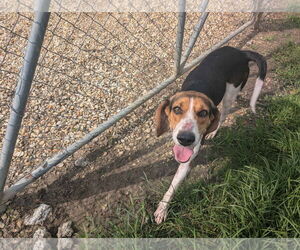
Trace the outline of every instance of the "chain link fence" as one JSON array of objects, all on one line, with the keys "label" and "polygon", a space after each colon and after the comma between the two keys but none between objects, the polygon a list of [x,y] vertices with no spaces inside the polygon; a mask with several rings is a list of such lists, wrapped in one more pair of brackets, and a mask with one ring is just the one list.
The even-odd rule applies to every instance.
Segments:
[{"label": "chain link fence", "polygon": [[[73,153],[122,117],[143,103],[197,64],[207,52],[226,43],[232,38],[239,39],[238,34],[255,22],[251,13],[207,13],[203,12],[180,13],[169,12],[161,13],[112,13],[80,12],[76,13],[58,12],[51,13],[38,59],[25,113],[19,114],[22,121],[7,178],[0,165],[2,178],[6,179],[6,188],[11,187],[4,194],[3,202]],[[22,88],[15,89],[20,77],[20,70],[26,63],[25,50],[29,48],[28,41],[32,24],[37,21],[32,13],[28,12],[0,13],[0,102],[1,106],[0,119],[0,138],[4,138],[9,120],[10,111],[15,112],[12,102],[14,96],[18,95]],[[3,139],[0,147],[4,149],[5,139]],[[205,0],[201,8],[205,9]],[[6,151],[2,151],[2,160]],[[13,183],[23,178],[21,182]],[[174,65],[178,66],[174,72]],[[181,47],[183,51],[181,58]],[[34,41],[29,41],[34,45]]]}]

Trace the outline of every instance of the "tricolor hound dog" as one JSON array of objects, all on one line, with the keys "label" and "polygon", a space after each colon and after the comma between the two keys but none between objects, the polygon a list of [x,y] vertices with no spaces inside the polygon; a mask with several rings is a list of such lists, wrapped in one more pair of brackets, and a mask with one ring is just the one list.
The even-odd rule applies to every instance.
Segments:
[{"label": "tricolor hound dog", "polygon": [[[225,119],[240,90],[243,88],[247,81],[249,73],[248,61],[253,61],[258,65],[259,71],[259,76],[256,81],[250,104],[251,109],[255,114],[255,106],[262,87],[266,75],[267,67],[266,61],[262,55],[252,51],[244,51],[227,46],[216,50],[211,53],[193,70],[189,74],[183,83],[181,91],[177,93],[169,99],[162,102],[156,111],[155,119],[157,136],[159,136],[170,129],[172,130],[172,135],[175,145],[173,149],[175,159],[180,164],[169,188],[160,202],[157,209],[154,214],[156,223],[159,224],[166,219],[168,206],[177,188],[190,171],[190,163],[197,155],[204,138],[209,139],[215,136],[222,123]],[[222,101],[223,106],[221,115],[216,106]]]}]

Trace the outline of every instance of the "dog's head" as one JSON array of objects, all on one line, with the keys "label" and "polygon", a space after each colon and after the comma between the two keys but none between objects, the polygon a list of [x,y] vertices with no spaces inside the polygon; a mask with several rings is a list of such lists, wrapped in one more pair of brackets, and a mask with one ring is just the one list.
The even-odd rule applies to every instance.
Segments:
[{"label": "dog's head", "polygon": [[217,127],[219,122],[220,114],[213,102],[205,95],[201,93],[193,91],[184,91],[176,94],[169,99],[162,102],[157,109],[155,114],[157,136],[159,136],[171,129],[173,134],[172,136],[175,143],[175,145],[173,149],[175,158],[178,162],[183,163],[190,161],[193,157],[195,147],[200,144],[205,135],[214,131]]}]

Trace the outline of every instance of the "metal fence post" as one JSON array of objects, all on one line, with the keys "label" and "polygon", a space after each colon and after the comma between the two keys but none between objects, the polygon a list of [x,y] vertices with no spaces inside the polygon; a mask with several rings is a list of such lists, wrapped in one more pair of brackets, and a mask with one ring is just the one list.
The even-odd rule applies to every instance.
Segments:
[{"label": "metal fence post", "polygon": [[182,51],[182,47],[184,34],[185,21],[186,17],[185,6],[186,8],[186,0],[180,0],[179,3],[178,23],[177,30],[176,44],[175,59],[175,74],[178,75],[180,74],[180,67]]},{"label": "metal fence post", "polygon": [[35,7],[35,15],[24,58],[23,66],[20,73],[11,108],[10,115],[7,126],[2,149],[0,156],[0,205],[2,198],[4,188],[8,173],[9,167],[11,162],[24,113],[33,79],[41,48],[43,41],[50,14],[49,12],[50,0],[37,0]]},{"label": "metal fence post", "polygon": [[261,19],[262,19],[263,12],[258,12],[260,13],[254,13],[255,17],[254,28],[255,31],[258,31],[260,27],[259,27]]},{"label": "metal fence post", "polygon": [[201,13],[201,15],[197,24],[195,25],[193,34],[191,35],[188,46],[182,57],[180,66],[180,70],[182,70],[188,59],[196,42],[209,14],[209,13],[204,11],[206,10],[209,0],[204,0],[201,4],[199,10]]},{"label": "metal fence post", "polygon": [[263,12],[261,12],[261,8],[263,3],[263,0],[262,1],[256,0],[254,0],[254,4],[253,15],[255,20],[254,21],[254,30],[257,31],[259,30],[259,27],[261,19],[262,18]]}]

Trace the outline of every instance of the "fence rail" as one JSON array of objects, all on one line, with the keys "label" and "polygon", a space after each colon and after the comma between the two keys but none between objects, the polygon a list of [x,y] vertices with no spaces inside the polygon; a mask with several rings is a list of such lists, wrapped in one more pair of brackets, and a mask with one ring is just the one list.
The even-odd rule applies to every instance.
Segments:
[{"label": "fence rail", "polygon": [[[229,15],[205,12],[209,0],[203,0],[198,13],[185,13],[185,0],[180,0],[178,13],[52,13],[37,11],[34,17],[29,13],[0,14],[5,15],[6,23],[0,23],[0,29],[4,31],[4,35],[0,37],[2,55],[0,74],[1,85],[0,89],[4,97],[1,101],[4,111],[0,113],[1,128],[0,135],[5,135],[2,145],[0,160],[0,204],[4,204],[16,194],[119,121],[161,91],[196,65],[210,52],[227,43],[255,22],[255,15],[235,13]],[[32,24],[24,58],[19,48],[25,45],[28,35],[26,31]],[[4,104],[13,96],[9,118],[6,126],[8,106]],[[45,11],[51,0],[44,0],[39,8]],[[18,78],[18,83],[14,92],[14,85]],[[14,183],[14,175],[20,180]],[[18,75],[18,70],[23,63],[22,69]],[[201,41],[196,41],[201,34]],[[27,99],[29,100],[25,114]],[[128,94],[133,89],[134,94]],[[158,86],[155,82],[161,82]]]}]

